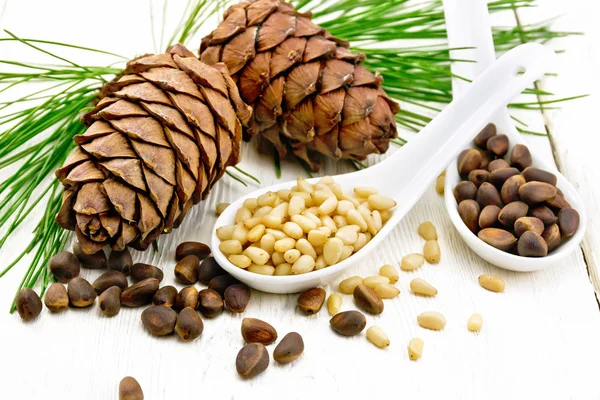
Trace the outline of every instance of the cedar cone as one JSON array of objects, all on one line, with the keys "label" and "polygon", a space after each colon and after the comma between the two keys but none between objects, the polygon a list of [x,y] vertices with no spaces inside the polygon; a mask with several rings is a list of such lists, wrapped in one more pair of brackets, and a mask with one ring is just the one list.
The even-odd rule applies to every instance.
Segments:
[{"label": "cedar cone", "polygon": [[272,143],[283,157],[288,149],[316,171],[320,168],[317,153],[336,159],[344,158],[362,160],[371,153],[384,153],[388,149],[390,140],[397,136],[394,114],[399,111],[399,105],[388,97],[381,87],[382,78],[379,73],[372,74],[360,64],[366,56],[348,51],[349,43],[336,38],[312,22],[310,13],[298,13],[291,4],[276,0],[246,0],[229,8],[224,15],[224,21],[210,34],[201,41],[200,60],[210,65],[223,61],[237,84],[243,100],[254,107],[254,119],[250,129],[245,130],[244,139],[248,140],[257,133]]},{"label": "cedar cone", "polygon": [[251,108],[241,100],[236,86],[229,76],[224,65],[207,66],[180,44],[168,49],[166,53],[156,55],[148,54],[130,61],[122,74],[102,88],[99,103],[82,119],[88,127],[86,133],[74,137],[77,147],[56,175],[64,186],[62,206],[56,218],[57,223],[65,229],[75,230],[84,253],[95,253],[108,244],[115,250],[123,250],[127,245],[143,251],[163,232],[167,233],[178,226],[191,206],[205,198],[213,185],[223,174],[228,166],[234,165],[239,161],[242,127],[251,119]]}]

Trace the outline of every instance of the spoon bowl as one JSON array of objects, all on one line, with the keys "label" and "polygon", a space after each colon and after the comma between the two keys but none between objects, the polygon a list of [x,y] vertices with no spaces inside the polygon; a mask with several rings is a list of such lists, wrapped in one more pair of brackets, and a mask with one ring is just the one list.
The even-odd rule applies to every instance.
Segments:
[{"label": "spoon bowl", "polygon": [[[574,186],[554,166],[545,162],[530,149],[533,161],[533,166],[553,173],[557,178],[557,186],[564,193],[564,197],[580,215],[580,224],[576,233],[547,255],[539,258],[523,257],[499,250],[485,243],[469,230],[460,217],[457,204],[452,190],[461,179],[458,173],[456,159],[451,162],[446,170],[445,187],[445,204],[452,222],[463,239],[472,250],[489,263],[508,270],[525,272],[541,270],[557,263],[577,249],[585,233],[587,221],[587,214],[582,200]],[[495,52],[486,2],[478,0],[445,0],[444,5],[449,44],[450,48],[462,49],[453,56],[475,61],[471,63],[452,63],[452,71],[455,75],[468,78],[475,78],[495,62]],[[528,145],[517,130],[505,106],[493,113],[488,122],[494,123],[499,133],[506,134],[510,142],[510,150],[517,144]],[[460,79],[453,79],[453,95],[458,99],[467,94],[470,83]]]},{"label": "spoon bowl", "polygon": [[[360,250],[338,264],[305,274],[285,276],[267,276],[250,272],[233,265],[219,249],[220,240],[216,234],[216,228],[234,224],[236,212],[247,198],[256,197],[267,192],[288,189],[295,185],[295,181],[287,182],[260,189],[236,200],[218,218],[210,241],[216,261],[229,273],[249,286],[262,291],[274,293],[294,293],[330,282],[350,266],[358,263],[381,243],[417,201],[435,178],[459,153],[489,121],[495,111],[505,106],[535,80],[542,76],[554,58],[554,53],[540,44],[524,44],[510,51],[496,61],[470,85],[465,95],[451,103],[414,138],[410,142],[383,161],[367,169],[333,177],[345,192],[359,186],[372,186],[378,188],[380,193],[396,200],[397,205],[393,210],[392,216],[377,234]],[[319,178],[315,178],[307,181],[314,184]]]}]

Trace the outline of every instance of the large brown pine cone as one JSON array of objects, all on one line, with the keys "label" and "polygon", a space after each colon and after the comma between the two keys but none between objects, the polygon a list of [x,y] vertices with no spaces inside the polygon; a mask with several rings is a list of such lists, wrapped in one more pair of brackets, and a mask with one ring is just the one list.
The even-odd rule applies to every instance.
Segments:
[{"label": "large brown pine cone", "polygon": [[198,60],[192,52],[177,44],[162,54],[142,56],[130,61],[121,75],[102,89],[101,98],[93,110],[83,118],[88,127],[85,133],[74,138],[78,146],[62,168],[56,171],[56,175],[64,186],[63,203],[56,220],[65,229],[75,230],[82,249],[87,253],[95,253],[109,243],[114,250],[122,250],[128,245],[141,250],[146,249],[162,232],[169,232],[180,224],[188,210],[206,196],[213,185],[223,174],[226,168],[238,162],[243,126],[251,119],[251,108],[241,100],[236,86],[222,64],[211,68]]},{"label": "large brown pine cone", "polygon": [[243,100],[254,107],[254,124],[245,132],[244,139],[249,140],[256,132],[270,141],[283,157],[288,149],[305,161],[315,170],[319,169],[318,157],[312,157],[316,152],[335,159],[344,158],[363,160],[368,154],[386,152],[391,139],[397,136],[394,114],[400,110],[398,104],[389,99],[381,87],[381,74],[373,74],[359,64],[364,60],[364,54],[355,54],[348,50],[348,43],[331,36],[328,32],[311,21],[311,15],[297,12],[291,4],[276,0],[247,0],[229,8],[225,13],[223,22],[201,42],[200,59],[210,65],[222,62],[226,64],[241,93]]}]

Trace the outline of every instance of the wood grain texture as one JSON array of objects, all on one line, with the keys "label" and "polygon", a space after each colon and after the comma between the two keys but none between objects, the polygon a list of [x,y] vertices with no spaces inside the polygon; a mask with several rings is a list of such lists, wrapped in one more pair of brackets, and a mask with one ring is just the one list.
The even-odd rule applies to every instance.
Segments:
[{"label": "wood grain texture", "polygon": [[[420,222],[431,220],[439,230],[442,259],[438,265],[426,265],[412,273],[400,272],[400,297],[385,302],[386,311],[379,317],[367,316],[368,325],[381,325],[392,341],[386,350],[377,349],[362,335],[343,339],[329,330],[327,309],[309,318],[296,310],[296,295],[272,295],[255,292],[244,316],[227,313],[213,320],[205,320],[204,334],[192,343],[183,343],[175,337],[153,338],[145,332],[140,320],[141,309],[123,309],[115,318],[105,318],[95,307],[52,315],[46,310],[32,323],[22,323],[17,315],[5,313],[26,265],[27,259],[0,281],[0,365],[2,369],[0,398],[116,399],[119,380],[129,374],[140,382],[148,399],[208,398],[213,399],[283,399],[387,397],[465,399],[598,399],[596,362],[600,357],[600,315],[582,252],[574,253],[561,264],[540,272],[523,274],[500,270],[481,260],[463,243],[448,219],[442,199],[432,187],[372,257],[343,276],[375,274],[384,262],[397,266],[402,255],[421,251],[424,241],[415,233]],[[146,1],[105,1],[101,8],[72,0],[48,2],[22,0],[9,2],[1,25],[24,36],[43,36],[62,41],[83,43],[128,55],[152,50],[151,39],[141,34],[149,31]],[[568,104],[556,115],[554,137],[564,172],[578,184],[587,202],[592,220],[584,248],[590,267],[600,251],[597,202],[600,188],[595,158],[597,134],[593,117],[599,101],[590,97],[587,111],[578,110],[582,103]],[[306,352],[298,361],[283,367],[272,362],[267,372],[249,382],[239,378],[234,370],[235,356],[243,344],[239,331],[243,316],[260,318],[271,323],[282,337],[291,330],[303,334]],[[191,212],[179,230],[160,238],[160,252],[134,253],[135,261],[156,264],[165,271],[164,284],[175,284],[173,274],[175,245],[185,240],[209,241],[209,232],[215,221],[214,206],[253,190],[225,177],[218,183],[210,197]],[[577,40],[587,40],[590,61],[570,62],[571,52],[561,57],[561,76],[555,83],[570,79],[585,89],[596,79],[597,63],[600,50],[590,44],[600,42],[600,35]],[[570,29],[582,29],[581,20],[593,21],[587,0],[571,0],[568,11],[563,2],[546,0],[540,9],[551,14],[569,12]],[[241,167],[257,175],[265,186],[277,181],[269,158],[258,154],[252,144],[244,147]],[[93,14],[96,21],[114,18],[116,9],[119,15],[140,14],[135,20],[97,36],[89,30],[90,21],[75,16]],[[5,265],[27,244],[34,219],[0,252],[0,265]],[[449,322],[442,332],[426,331],[417,325],[416,316],[425,311],[440,311]],[[506,281],[506,293],[498,294],[483,290],[476,281],[480,274],[497,274]],[[435,285],[440,293],[434,298],[416,297],[409,290],[409,281],[417,276]],[[422,360],[409,362],[406,347],[411,337],[421,337],[425,342]],[[483,315],[483,329],[474,335],[466,330],[467,319],[474,311]],[[545,138],[527,137],[531,146],[552,160],[551,146]],[[532,131],[545,128],[542,116],[529,113],[517,116],[526,119]],[[303,169],[284,161],[282,179],[288,180],[304,174]],[[347,165],[327,163],[323,171],[329,174],[348,172]],[[343,310],[355,309],[351,296],[343,295]],[[83,269],[82,276],[93,281],[101,272]],[[325,287],[328,294],[337,288],[339,280]],[[178,3],[173,6],[172,19],[176,21]],[[10,58],[19,58],[16,47]],[[589,32],[598,32],[594,23]]]}]

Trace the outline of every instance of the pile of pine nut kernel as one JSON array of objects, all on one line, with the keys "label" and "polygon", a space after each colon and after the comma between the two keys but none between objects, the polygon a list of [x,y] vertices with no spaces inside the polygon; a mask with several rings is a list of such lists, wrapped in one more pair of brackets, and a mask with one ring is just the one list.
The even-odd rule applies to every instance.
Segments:
[{"label": "pile of pine nut kernel", "polygon": [[301,178],[297,178],[297,185],[288,190],[266,193],[256,198],[245,199],[242,207],[235,212],[235,224],[217,228],[216,234],[221,241],[219,248],[226,255],[231,263],[250,272],[278,276],[302,274],[332,266],[344,260],[365,246],[390,218],[396,203],[393,199],[379,194],[377,189],[372,187],[356,187],[351,195],[344,194],[341,187],[331,177],[325,176],[314,185]]}]

